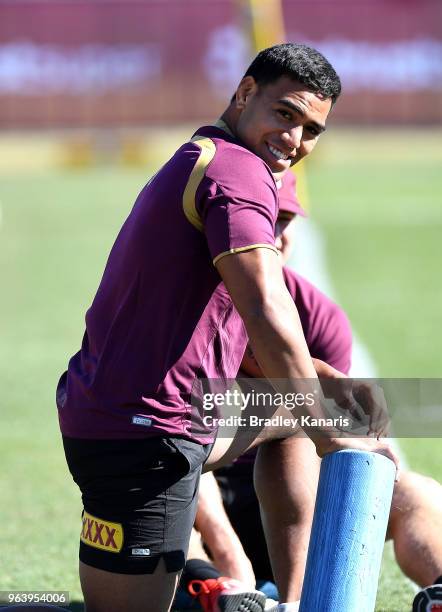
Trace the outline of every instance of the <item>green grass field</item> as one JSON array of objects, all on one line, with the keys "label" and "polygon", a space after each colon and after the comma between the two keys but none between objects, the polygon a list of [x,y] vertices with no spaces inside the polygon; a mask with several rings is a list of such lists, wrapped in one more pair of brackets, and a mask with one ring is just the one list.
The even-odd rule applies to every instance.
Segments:
[{"label": "green grass field", "polygon": [[[84,313],[92,299],[111,245],[139,190],[155,168],[124,169],[115,165],[74,171],[30,162],[24,141],[22,163],[8,164],[8,148],[0,143],[0,201],[1,208],[0,249],[0,271],[2,282],[0,328],[0,370],[2,395],[1,470],[0,590],[13,589],[40,590],[50,589],[69,590],[75,603],[71,609],[81,610],[81,595],[77,575],[77,544],[80,527],[80,498],[66,468],[60,442],[54,398],[55,385],[71,354],[80,348]],[[327,245],[329,268],[340,303],[347,309],[359,335],[373,355],[381,376],[410,377],[442,377],[442,363],[439,356],[442,334],[439,323],[442,306],[440,279],[442,212],[440,205],[442,193],[440,131],[397,131],[382,129],[374,131],[330,131],[307,168],[313,216],[323,231]],[[409,611],[412,591],[392,559],[391,549],[386,548],[377,611],[396,612]],[[411,440],[400,442],[409,465],[441,480],[442,447],[439,440]],[[165,235],[165,248],[174,248],[167,243],[167,228],[159,228]]]}]

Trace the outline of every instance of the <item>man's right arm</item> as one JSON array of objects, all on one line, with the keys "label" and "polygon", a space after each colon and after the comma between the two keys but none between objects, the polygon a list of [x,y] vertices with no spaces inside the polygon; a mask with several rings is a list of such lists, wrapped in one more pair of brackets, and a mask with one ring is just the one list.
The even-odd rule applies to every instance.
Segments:
[{"label": "man's right arm", "polygon": [[[316,373],[307,347],[296,306],[285,285],[280,261],[278,255],[270,249],[256,248],[244,252],[226,255],[218,259],[216,266],[245,325],[253,353],[266,378],[287,380],[290,386],[284,390],[303,393],[319,389],[319,384],[315,383]],[[378,452],[387,456],[398,465],[398,459],[387,444],[371,438],[350,439],[346,438],[332,438],[328,432],[309,430],[319,456],[343,448],[350,448]],[[320,407],[318,403],[314,407],[315,416],[321,416]]]},{"label": "man's right arm", "polygon": [[297,310],[284,282],[280,259],[276,252],[261,247],[241,253],[224,256],[217,261],[216,266],[246,327],[253,352],[266,378],[315,379],[316,375],[306,343]]}]

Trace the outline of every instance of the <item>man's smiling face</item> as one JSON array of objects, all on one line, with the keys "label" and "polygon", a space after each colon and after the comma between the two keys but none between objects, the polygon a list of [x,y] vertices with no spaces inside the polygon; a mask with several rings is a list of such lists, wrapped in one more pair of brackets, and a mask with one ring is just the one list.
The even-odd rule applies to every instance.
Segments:
[{"label": "man's smiling face", "polygon": [[236,107],[240,112],[235,128],[236,135],[248,148],[268,164],[272,172],[277,174],[285,171],[311,152],[316,144],[319,136],[325,129],[325,124],[332,104],[331,99],[323,99],[303,84],[284,76],[269,84],[258,85],[251,76],[247,76],[241,82],[236,93]]}]

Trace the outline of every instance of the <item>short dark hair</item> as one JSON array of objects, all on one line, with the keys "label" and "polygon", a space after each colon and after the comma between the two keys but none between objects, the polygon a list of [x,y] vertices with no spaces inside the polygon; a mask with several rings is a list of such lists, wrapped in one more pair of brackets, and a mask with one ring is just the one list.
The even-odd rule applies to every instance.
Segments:
[{"label": "short dark hair", "polygon": [[321,53],[307,45],[294,43],[285,43],[270,47],[259,52],[247,70],[244,76],[252,76],[258,84],[268,84],[275,81],[281,77],[286,76],[304,84],[310,89],[324,98],[331,98],[333,105],[341,93],[341,81],[333,67]]}]

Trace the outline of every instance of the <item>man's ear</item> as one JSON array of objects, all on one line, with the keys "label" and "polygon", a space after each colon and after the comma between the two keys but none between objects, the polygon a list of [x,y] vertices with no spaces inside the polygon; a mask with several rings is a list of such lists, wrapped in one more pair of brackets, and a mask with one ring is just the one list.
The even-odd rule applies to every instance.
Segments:
[{"label": "man's ear", "polygon": [[248,100],[251,96],[255,95],[258,89],[258,86],[255,80],[252,76],[245,76],[241,81],[237,89],[235,96],[235,104],[236,108],[241,110],[245,108]]}]

